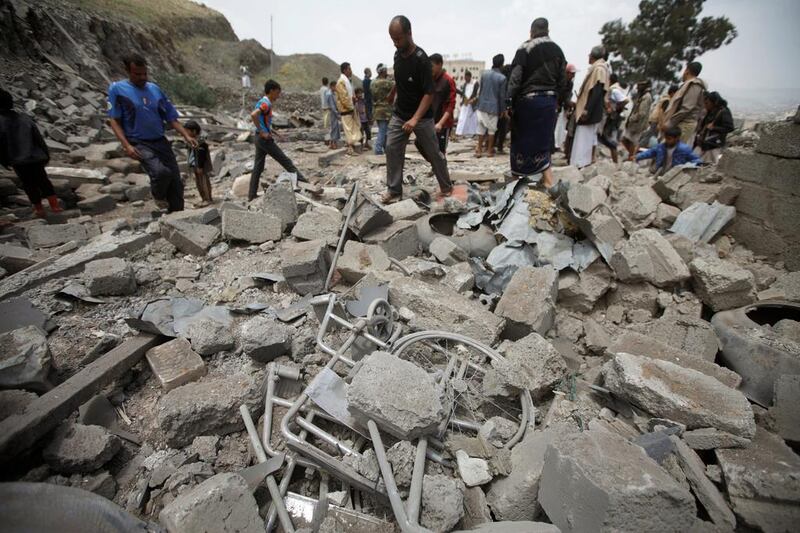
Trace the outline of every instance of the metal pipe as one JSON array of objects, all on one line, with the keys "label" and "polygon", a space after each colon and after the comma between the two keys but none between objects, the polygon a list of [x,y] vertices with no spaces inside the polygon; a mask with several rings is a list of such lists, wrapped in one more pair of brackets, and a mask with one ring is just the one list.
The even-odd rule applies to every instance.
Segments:
[{"label": "metal pipe", "polygon": [[355,182],[348,201],[350,205],[340,236],[335,253],[332,259],[331,265],[325,281],[323,292],[328,292],[331,280],[335,271],[336,265],[345,240],[349,223],[355,208],[357,198],[359,182]]},{"label": "metal pipe", "polygon": [[358,456],[362,455],[352,448],[344,444],[334,436],[315,425],[307,422],[302,419],[297,419],[296,421],[297,425],[331,445],[334,446],[341,455],[346,455],[350,454]]},{"label": "metal pipe", "polygon": [[328,485],[329,477],[327,473],[323,471],[320,471],[320,484],[319,497],[313,513],[312,530],[314,533],[318,532],[328,512]]},{"label": "metal pipe", "polygon": [[[280,505],[285,509],[283,498],[286,494],[295,468],[298,463],[298,459],[295,455],[287,456],[287,462],[281,482],[279,486],[279,490],[281,495]],[[270,533],[274,529],[278,511],[274,500],[270,504],[265,522],[266,533]],[[308,413],[305,418],[310,423],[314,417],[314,413]],[[307,434],[303,429],[300,434],[300,439],[305,439]]]},{"label": "metal pipe", "polygon": [[395,258],[389,257],[390,264],[398,268],[401,272],[407,276],[411,275],[410,271],[399,261]]},{"label": "metal pipe", "polygon": [[381,473],[395,518],[403,533],[431,533],[431,531],[411,522],[407,515],[394,478],[389,461],[386,456],[381,437],[377,426],[374,421],[368,419],[367,424],[380,469]]},{"label": "metal pipe", "polygon": [[425,466],[426,453],[427,449],[427,439],[423,437],[418,441],[409,494],[406,504],[406,508],[408,516],[408,520],[414,524],[418,523]]}]

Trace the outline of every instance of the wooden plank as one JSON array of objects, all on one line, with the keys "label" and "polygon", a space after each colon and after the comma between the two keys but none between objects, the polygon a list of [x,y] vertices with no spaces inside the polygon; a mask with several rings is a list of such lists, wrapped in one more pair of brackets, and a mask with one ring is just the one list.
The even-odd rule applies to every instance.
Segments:
[{"label": "wooden plank", "polygon": [[129,339],[88,365],[81,371],[64,382],[30,403],[23,413],[10,416],[0,422],[0,464],[8,464],[17,456],[26,451],[42,437],[58,425],[104,387],[123,374],[139,362],[149,349],[164,342],[165,338],[147,334],[141,334]]}]

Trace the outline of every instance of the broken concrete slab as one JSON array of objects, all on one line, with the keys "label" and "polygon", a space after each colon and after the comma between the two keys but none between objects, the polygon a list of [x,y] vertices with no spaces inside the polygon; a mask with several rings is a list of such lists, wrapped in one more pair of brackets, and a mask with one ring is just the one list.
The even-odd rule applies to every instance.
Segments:
[{"label": "broken concrete slab", "polygon": [[383,249],[376,245],[372,245],[364,244],[354,240],[350,240],[345,244],[343,252],[337,263],[336,267],[346,282],[353,284],[357,282],[366,275],[369,271],[385,271],[389,269],[391,265],[389,258]]},{"label": "broken concrete slab", "polygon": [[238,474],[229,472],[215,475],[189,491],[184,492],[164,507],[159,514],[159,520],[170,533],[186,533],[204,531],[226,533],[259,533],[264,531],[263,521],[259,515],[258,505],[245,479]]},{"label": "broken concrete slab", "polygon": [[647,227],[654,221],[657,215],[656,211],[662,200],[658,194],[649,186],[634,187],[624,188],[621,193],[618,202],[614,207],[615,212],[623,224],[626,230],[630,233]]},{"label": "broken concrete slab", "polygon": [[583,216],[588,215],[594,211],[599,206],[605,202],[607,197],[606,192],[600,187],[579,183],[571,186],[567,192],[567,201],[569,206],[579,214]]},{"label": "broken concrete slab", "polygon": [[116,208],[116,199],[107,194],[98,194],[84,199],[77,202],[77,207],[84,215],[97,215],[111,211]]},{"label": "broken concrete slab", "polygon": [[695,494],[713,522],[718,526],[727,530],[734,530],[736,526],[736,519],[724,498],[712,481],[705,475],[705,465],[698,455],[679,438],[673,435],[669,437],[673,444],[678,462]]},{"label": "broken concrete slab", "polygon": [[464,496],[464,514],[456,527],[462,530],[470,530],[474,528],[479,529],[482,524],[486,524],[490,526],[494,524],[491,512],[487,504],[486,497],[483,490],[479,487],[473,487],[465,489]]},{"label": "broken concrete slab", "polygon": [[756,292],[754,276],[750,271],[740,267],[732,262],[713,257],[697,257],[690,263],[690,267],[696,291],[704,303],[716,312],[741,307],[756,301]]},{"label": "broken concrete slab", "polygon": [[701,428],[683,432],[682,438],[691,449],[698,450],[710,450],[720,448],[732,448],[745,447],[750,444],[750,439],[743,438],[714,428]]},{"label": "broken concrete slab", "polygon": [[164,215],[161,219],[164,223],[180,222],[205,225],[213,222],[221,217],[219,210],[215,207],[211,206],[209,207],[194,209],[189,209],[171,213]]},{"label": "broken concrete slab", "polygon": [[433,375],[428,374],[425,370],[411,362],[403,360],[386,352],[376,351],[361,361],[361,365],[347,390],[347,399],[350,411],[364,420],[374,420],[378,426],[401,439],[407,440],[436,432],[450,408],[445,400],[443,387],[437,386]]},{"label": "broken concrete slab", "polygon": [[398,277],[391,279],[389,285],[389,299],[391,304],[398,308],[405,307],[415,313],[409,324],[413,330],[442,330],[469,336],[485,344],[493,345],[497,341],[506,321],[489,311],[474,300],[469,300],[449,287],[438,284],[430,284],[413,278]]},{"label": "broken concrete slab", "polygon": [[295,331],[294,327],[282,323],[272,318],[264,316],[255,316],[242,324],[240,332],[242,350],[254,360],[263,363],[268,363],[276,358],[291,352],[292,340]]},{"label": "broken concrete slab", "polygon": [[292,230],[292,235],[299,240],[309,241],[318,240],[323,240],[328,246],[336,246],[339,240],[342,223],[342,215],[336,209],[314,207],[314,208],[300,215]]},{"label": "broken concrete slab", "polygon": [[65,179],[69,181],[70,187],[74,189],[84,184],[96,184],[100,185],[108,183],[108,171],[104,169],[74,168],[68,167],[57,167],[49,166],[45,168],[49,179]]},{"label": "broken concrete slab", "polygon": [[387,458],[391,465],[393,474],[398,487],[407,488],[410,486],[413,473],[413,469],[416,453],[416,446],[409,441],[402,440],[391,446],[386,452]]},{"label": "broken concrete slab", "polygon": [[299,214],[297,202],[291,183],[285,182],[279,182],[271,185],[266,190],[262,200],[262,211],[278,218],[281,222],[281,231],[284,232],[288,227],[292,226],[297,222]]},{"label": "broken concrete slab", "polygon": [[200,224],[188,222],[171,220],[163,220],[161,223],[161,236],[173,245],[180,251],[185,254],[199,256],[204,256],[210,247],[220,235],[220,230],[216,227],[204,224]]},{"label": "broken concrete slab", "polygon": [[800,375],[781,375],[775,381],[773,406],[770,411],[775,421],[775,428],[779,435],[788,441],[796,442],[800,442],[800,409],[797,408],[800,403]]},{"label": "broken concrete slab", "polygon": [[760,124],[759,133],[759,140],[756,146],[757,152],[783,158],[800,159],[800,126],[790,121],[776,121],[774,122],[767,122]]},{"label": "broken concrete slab", "polygon": [[713,363],[720,348],[719,339],[710,323],[700,318],[666,313],[659,319],[634,326],[636,330],[666,344],[682,350],[691,355]]},{"label": "broken concrete slab", "polygon": [[625,331],[619,335],[615,335],[607,351],[613,353],[626,353],[670,362],[685,368],[692,369],[707,375],[734,389],[738,387],[742,380],[741,376],[730,370],[697,356],[649,336],[632,331]]},{"label": "broken concrete slab", "polygon": [[684,281],[690,277],[689,270],[686,265],[669,242],[655,229],[642,229],[631,234],[629,240],[622,245],[614,254],[611,263],[620,281],[647,281],[659,287],[667,287]]},{"label": "broken concrete slab", "polygon": [[192,322],[186,332],[186,336],[190,339],[191,343],[192,349],[202,356],[210,356],[223,351],[231,350],[235,348],[235,340],[229,328],[225,325],[215,320],[207,319]]},{"label": "broken concrete slab", "polygon": [[464,514],[463,504],[465,487],[461,481],[442,474],[425,474],[423,480],[420,516],[420,524],[425,527],[437,533],[451,531]]},{"label": "broken concrete slab", "polygon": [[423,209],[419,207],[413,199],[408,198],[399,202],[385,206],[385,210],[390,214],[394,222],[401,220],[415,220],[421,217],[426,213]]},{"label": "broken concrete slab", "polygon": [[695,203],[679,214],[670,228],[670,232],[684,236],[695,242],[707,243],[715,237],[736,215],[736,207],[723,205],[716,201],[712,204],[700,202]]},{"label": "broken concrete slab", "polygon": [[488,462],[480,458],[472,458],[464,450],[457,450],[455,454],[458,471],[462,480],[467,487],[474,487],[486,484],[493,479]]},{"label": "broken concrete slab", "polygon": [[35,393],[19,389],[13,389],[9,390],[0,390],[0,420],[3,420],[12,415],[24,413],[28,405],[38,397]]},{"label": "broken concrete slab", "polygon": [[130,295],[136,292],[137,286],[134,272],[132,267],[126,260],[116,257],[95,260],[85,264],[84,276],[89,293],[94,296],[119,295]]},{"label": "broken concrete slab", "polygon": [[9,243],[0,243],[0,266],[10,274],[14,274],[30,267],[46,259],[48,255],[42,252],[36,252],[25,247]]},{"label": "broken concrete slab", "polygon": [[529,390],[534,399],[539,399],[551,392],[553,387],[566,376],[568,369],[562,356],[547,340],[537,333],[533,332],[513,343],[504,343],[499,349],[506,356],[501,360],[492,360],[491,364],[498,374],[503,387],[511,387],[520,391]]},{"label": "broken concrete slab", "polygon": [[452,266],[458,263],[464,262],[469,259],[469,254],[452,241],[444,237],[437,237],[429,244],[429,251],[439,262],[447,266]]},{"label": "broken concrete slab", "polygon": [[282,273],[290,287],[301,295],[312,294],[317,294],[323,291],[328,271],[327,250],[325,240],[314,240],[304,242],[287,244],[281,251]]},{"label": "broken concrete slab", "polygon": [[51,224],[30,226],[26,232],[29,245],[32,248],[47,248],[57,246],[72,241],[82,241],[87,239],[87,232],[85,226],[80,224],[69,223],[65,224]]},{"label": "broken concrete slab", "polygon": [[528,430],[521,442],[512,449],[511,456],[511,470],[508,476],[495,478],[486,494],[486,499],[496,519],[501,520],[533,520],[541,514],[541,507],[538,501],[539,485],[546,451],[548,447],[556,438],[556,433],[550,430],[542,431],[534,431]]},{"label": "broken concrete slab", "polygon": [[161,397],[158,404],[157,423],[163,434],[167,445],[174,447],[182,447],[191,443],[195,437],[203,435],[225,435],[245,428],[239,410],[239,405],[246,404],[252,412],[263,400],[261,381],[254,376],[243,374],[237,374],[230,377],[222,378],[187,384],[176,388]]},{"label": "broken concrete slab", "polygon": [[564,532],[579,531],[661,531],[682,532],[688,530],[695,518],[696,510],[693,496],[645,454],[643,449],[620,436],[605,431],[591,430],[560,439],[550,444],[545,454],[538,499],[550,520]]},{"label": "broken concrete slab", "polygon": [[243,241],[253,244],[259,244],[269,241],[276,241],[282,238],[282,223],[280,219],[272,215],[251,211],[229,209],[222,212],[222,235],[225,239]]},{"label": "broken concrete slab", "polygon": [[543,335],[552,328],[555,317],[555,305],[558,294],[558,271],[551,266],[543,267],[521,267],[513,275],[495,309],[495,314],[506,319],[505,337],[513,340],[521,338],[533,332]]},{"label": "broken concrete slab", "polygon": [[685,164],[674,167],[666,172],[660,177],[656,181],[653,186],[654,191],[665,201],[670,201],[673,195],[677,193],[682,187],[691,182],[692,176],[687,172],[683,172],[688,168]]},{"label": "broken concrete slab", "polygon": [[750,404],[742,393],[724,385],[716,379],[691,369],[685,368],[670,362],[621,353],[618,353],[602,367],[605,385],[609,390],[654,416],[665,418],[685,424],[688,429],[714,427],[744,438],[751,438],[755,432],[754,416]]},{"label": "broken concrete slab", "polygon": [[66,423],[59,427],[50,443],[45,447],[42,453],[43,458],[52,469],[58,472],[67,474],[92,472],[98,469],[110,460],[120,449],[122,445],[120,438],[112,434],[101,426]]},{"label": "broken concrete slab", "polygon": [[41,392],[48,390],[52,387],[48,378],[52,365],[52,356],[47,341],[47,336],[39,327],[30,325],[0,334],[0,389],[26,389]]},{"label": "broken concrete slab", "polygon": [[467,293],[473,289],[475,284],[475,277],[471,267],[468,262],[463,262],[446,269],[444,278],[442,280],[443,283],[457,292],[462,293]]},{"label": "broken concrete slab", "polygon": [[400,260],[417,254],[420,245],[416,223],[411,220],[398,220],[384,227],[378,229],[364,236],[363,241],[368,244],[374,244],[382,247],[389,257]]},{"label": "broken concrete slab", "polygon": [[146,354],[146,358],[153,373],[163,389],[168,391],[192,381],[196,381],[206,374],[206,367],[202,359],[191,347],[189,341],[183,338],[176,338],[161,345],[150,349]]},{"label": "broken concrete slab", "polygon": [[607,292],[611,287],[613,272],[601,261],[595,261],[587,268],[583,272],[577,273],[571,270],[562,271],[559,276],[558,285],[557,303],[559,307],[563,307],[569,310],[587,313],[592,311],[595,305]]},{"label": "broken concrete slab", "polygon": [[573,220],[583,233],[592,243],[606,262],[609,264],[613,256],[616,245],[625,239],[625,231],[623,225],[612,211],[607,205],[602,205],[596,209],[586,218],[577,218]]},{"label": "broken concrete slab", "polygon": [[[366,235],[378,229],[389,225],[392,221],[392,217],[386,209],[368,195],[363,193],[359,192],[356,198],[350,200],[356,203],[349,222],[348,227],[357,237],[362,238]],[[349,212],[350,208],[350,203],[345,208],[345,212]]]}]

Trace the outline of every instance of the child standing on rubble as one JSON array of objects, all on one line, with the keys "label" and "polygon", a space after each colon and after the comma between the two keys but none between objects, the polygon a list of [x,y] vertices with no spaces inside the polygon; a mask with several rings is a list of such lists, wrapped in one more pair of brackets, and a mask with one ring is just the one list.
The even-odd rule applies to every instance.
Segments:
[{"label": "child standing on rubble", "polygon": [[43,198],[47,198],[52,213],[62,212],[52,184],[47,175],[45,168],[49,160],[49,150],[35,122],[30,117],[13,111],[13,96],[8,92],[0,88],[0,163],[5,167],[12,167],[22,183],[23,188],[31,203],[36,217],[45,218],[45,212],[41,203]]},{"label": "child standing on rubble", "polygon": [[198,142],[196,147],[189,146],[188,155],[188,165],[191,171],[194,175],[198,192],[201,198],[201,202],[195,207],[205,207],[209,205],[213,202],[212,191],[210,180],[210,175],[213,170],[210,156],[209,147],[205,139],[202,135],[202,130],[200,124],[193,120],[189,120],[184,125],[184,129]]},{"label": "child standing on rubble", "polygon": [[362,134],[361,143],[362,148],[371,149],[369,142],[370,134],[369,120],[364,95],[364,90],[360,88],[356,88],[354,93],[355,99],[355,107],[360,119],[361,129]]}]

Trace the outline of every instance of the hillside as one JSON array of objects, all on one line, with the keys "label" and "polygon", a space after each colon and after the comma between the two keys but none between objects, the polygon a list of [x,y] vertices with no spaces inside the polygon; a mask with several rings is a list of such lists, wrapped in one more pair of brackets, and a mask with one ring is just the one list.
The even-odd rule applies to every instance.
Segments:
[{"label": "hillside", "polygon": [[270,63],[274,60],[273,76],[280,80],[285,89],[295,91],[317,90],[320,78],[338,75],[338,66],[323,54],[306,54],[275,56],[254,40],[239,40],[226,18],[215,10],[188,0],[67,0],[60,2],[52,0],[0,0],[0,82],[11,83],[22,72],[35,78],[45,76],[45,65],[80,76],[99,87],[124,74],[121,59],[128,51],[139,51],[149,59],[152,78],[168,86],[184,88],[183,97],[208,104],[214,102],[231,107],[241,100],[239,66],[244,64],[250,68],[255,86],[261,85],[270,73]]}]

